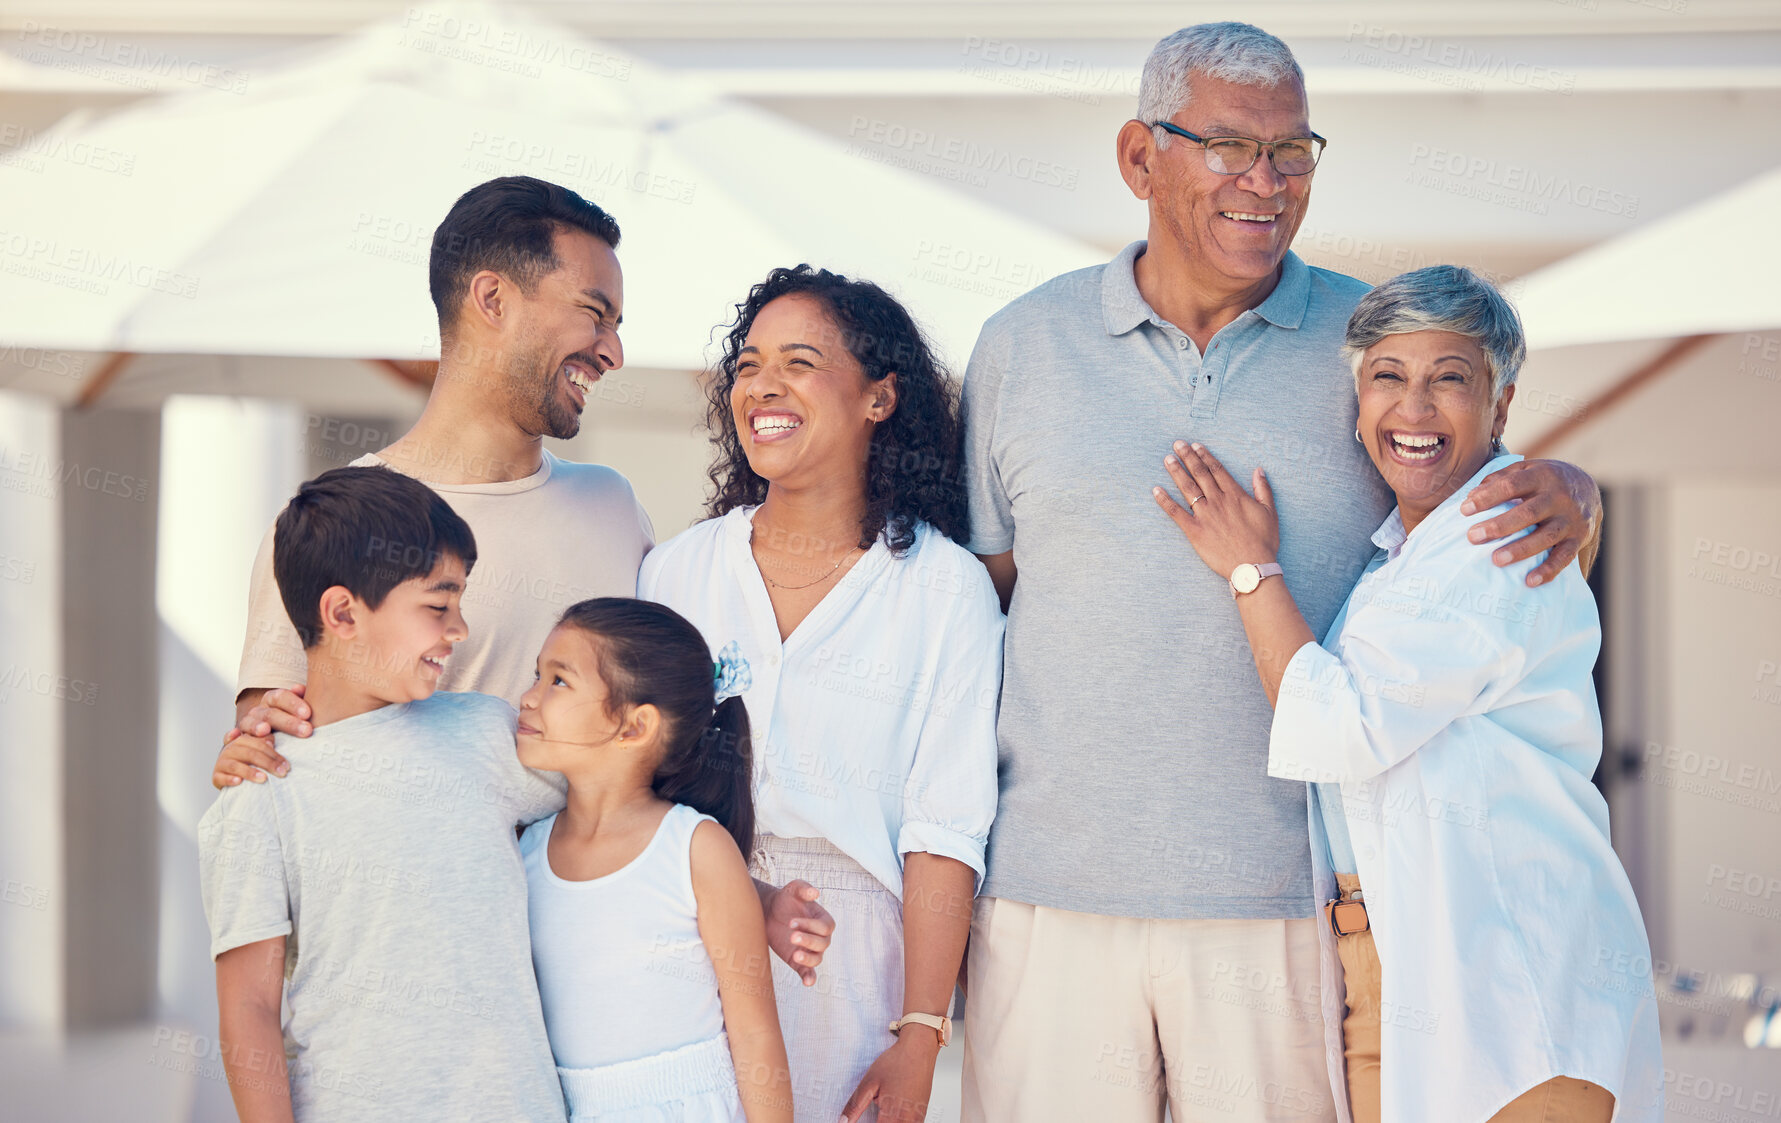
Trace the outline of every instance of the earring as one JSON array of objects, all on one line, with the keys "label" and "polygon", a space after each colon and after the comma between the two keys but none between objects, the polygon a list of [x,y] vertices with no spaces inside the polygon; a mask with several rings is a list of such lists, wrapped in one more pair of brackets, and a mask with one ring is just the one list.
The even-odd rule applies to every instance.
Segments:
[{"label": "earring", "polygon": [[1355,439],[1358,443],[1365,444],[1359,430],[1357,428],[1354,433]]},{"label": "earring", "polygon": [[1493,455],[1502,455],[1505,450],[1501,434],[1493,435],[1491,447]]}]

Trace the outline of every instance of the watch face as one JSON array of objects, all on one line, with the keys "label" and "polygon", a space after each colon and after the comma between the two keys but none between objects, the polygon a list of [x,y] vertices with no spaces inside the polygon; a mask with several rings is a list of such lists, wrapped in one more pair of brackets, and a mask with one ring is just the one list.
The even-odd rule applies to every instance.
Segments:
[{"label": "watch face", "polygon": [[1253,591],[1259,586],[1260,576],[1258,567],[1251,563],[1244,563],[1235,569],[1230,580],[1232,585],[1241,593],[1248,593]]}]

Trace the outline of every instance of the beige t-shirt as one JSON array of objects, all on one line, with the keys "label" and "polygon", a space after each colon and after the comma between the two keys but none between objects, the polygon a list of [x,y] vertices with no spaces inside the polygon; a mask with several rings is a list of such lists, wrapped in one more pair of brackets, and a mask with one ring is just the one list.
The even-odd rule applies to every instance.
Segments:
[{"label": "beige t-shirt", "polygon": [[[495,484],[451,485],[428,482],[473,529],[478,553],[461,605],[469,634],[448,659],[438,687],[441,691],[476,691],[502,698],[514,706],[532,683],[536,657],[551,627],[569,604],[599,596],[634,596],[639,563],[653,544],[653,527],[625,477],[610,467],[561,460],[545,450],[541,470],[523,479]],[[236,690],[292,686],[306,679],[306,658],[280,598],[273,572],[273,530],[268,529],[255,560],[250,591],[247,633]],[[374,453],[355,460],[352,466],[385,465]]]}]

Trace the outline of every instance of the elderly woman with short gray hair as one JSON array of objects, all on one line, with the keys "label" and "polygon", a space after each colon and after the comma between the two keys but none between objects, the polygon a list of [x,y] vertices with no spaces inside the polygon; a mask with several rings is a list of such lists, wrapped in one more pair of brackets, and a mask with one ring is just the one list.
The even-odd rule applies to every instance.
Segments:
[{"label": "elderly woman with short gray hair", "polygon": [[1601,757],[1601,724],[1591,677],[1601,638],[1595,601],[1575,562],[1539,589],[1521,580],[1538,558],[1500,569],[1468,542],[1468,530],[1495,512],[1462,513],[1461,500],[1483,477],[1518,459],[1500,443],[1525,346],[1516,312],[1494,288],[1465,268],[1436,266],[1401,275],[1364,295],[1349,321],[1344,350],[1355,366],[1359,440],[1399,502],[1373,539],[1379,550],[1319,646],[1273,561],[1281,541],[1270,484],[1258,468],[1250,495],[1203,446],[1180,446],[1165,464],[1182,500],[1157,487],[1155,496],[1213,571],[1228,575],[1263,685],[1274,707],[1268,774],[1313,783],[1309,819],[1319,898],[1325,905],[1322,987],[1332,1082],[1354,1121],[1629,1121],[1661,1118],[1661,1059],[1648,944],[1634,893],[1609,841],[1607,804],[1589,781]]}]

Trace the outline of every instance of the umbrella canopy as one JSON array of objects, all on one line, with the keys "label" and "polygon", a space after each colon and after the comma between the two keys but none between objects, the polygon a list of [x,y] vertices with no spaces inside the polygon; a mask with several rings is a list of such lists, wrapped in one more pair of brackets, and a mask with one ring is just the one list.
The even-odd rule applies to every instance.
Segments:
[{"label": "umbrella canopy", "polygon": [[439,343],[425,279],[432,230],[461,192],[493,176],[525,173],[567,185],[608,209],[621,223],[628,367],[688,371],[708,365],[714,329],[770,267],[808,262],[878,281],[906,302],[951,362],[962,363],[983,319],[1009,300],[1051,275],[1104,259],[1104,254],[951,192],[933,178],[867,161],[836,142],[511,9],[471,5],[417,10],[300,57],[234,95],[210,91],[150,99],[101,119],[70,125],[70,140],[135,156],[128,178],[66,163],[29,171],[0,166],[0,213],[31,217],[0,233],[0,385],[76,400],[93,385],[46,367],[103,368],[106,353],[236,356],[234,364],[196,364],[189,386],[163,362],[153,391],[129,389],[135,365],[116,373],[115,394],[141,403],[226,380],[240,392],[304,398],[292,368],[258,358],[351,360],[336,380],[384,396],[401,381],[361,361],[436,359]]},{"label": "umbrella canopy", "polygon": [[[139,76],[133,85],[127,72],[119,71],[108,76],[105,69],[92,66],[88,60],[71,56],[64,50],[42,48],[32,41],[33,32],[21,29],[16,40],[26,42],[24,50],[28,57],[23,59],[5,51],[0,51],[0,90],[12,93],[72,93],[89,94],[102,93],[135,94],[144,92]],[[39,34],[53,37],[61,32],[51,29],[40,29]]]},{"label": "umbrella canopy", "polygon": [[1781,168],[1690,208],[1575,255],[1525,277],[1516,301],[1527,331],[1530,353],[1511,414],[1510,437],[1516,448],[1571,458],[1614,480],[1674,479],[1678,473],[1781,473],[1781,446],[1772,437],[1781,415],[1781,336],[1765,334],[1781,328],[1781,279],[1772,263],[1781,258]]},{"label": "umbrella canopy", "polygon": [[1773,264],[1781,258],[1781,167],[1689,209],[1641,227],[1537,271],[1524,279],[1518,303],[1531,349],[1760,330],[1781,325],[1781,278]]}]

